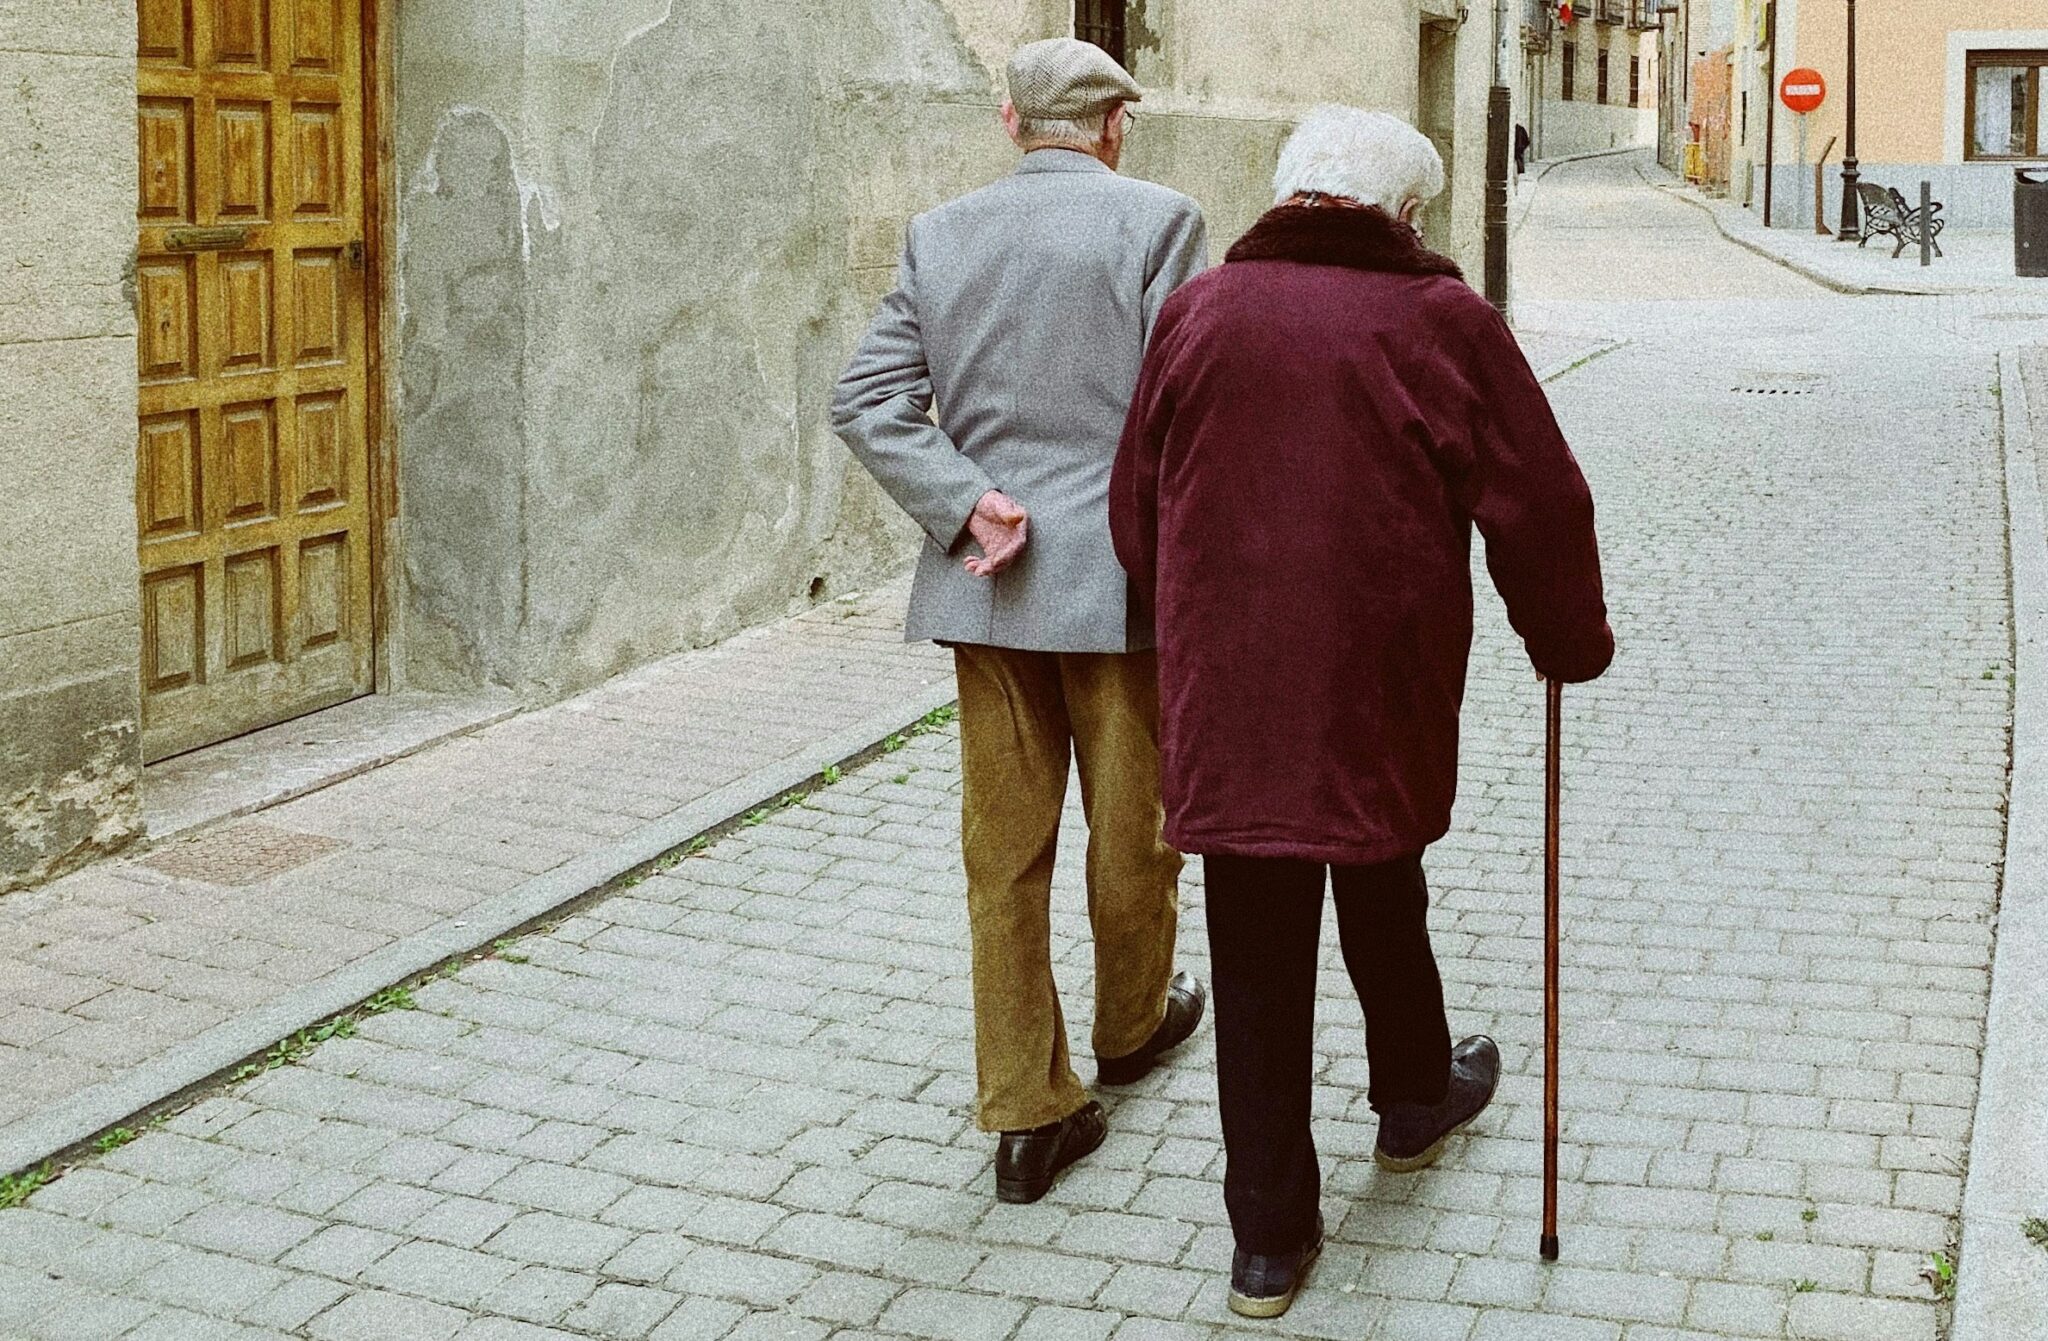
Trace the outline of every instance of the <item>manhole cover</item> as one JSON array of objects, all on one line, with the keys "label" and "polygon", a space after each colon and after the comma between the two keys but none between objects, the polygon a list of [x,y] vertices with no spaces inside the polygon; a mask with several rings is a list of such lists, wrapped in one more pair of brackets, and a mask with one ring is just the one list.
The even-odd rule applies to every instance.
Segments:
[{"label": "manhole cover", "polygon": [[290,831],[259,823],[244,823],[208,831],[193,838],[177,842],[146,858],[142,864],[172,876],[227,887],[250,886],[347,848],[347,842],[323,835]]}]

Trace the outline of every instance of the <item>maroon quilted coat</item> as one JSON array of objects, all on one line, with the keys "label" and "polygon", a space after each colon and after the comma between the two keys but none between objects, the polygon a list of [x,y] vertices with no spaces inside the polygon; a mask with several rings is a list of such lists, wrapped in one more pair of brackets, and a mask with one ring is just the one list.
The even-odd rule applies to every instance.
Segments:
[{"label": "maroon quilted coat", "polygon": [[1190,282],[1167,303],[1152,340],[1112,478],[1111,505],[1115,547],[1138,592],[1157,601],[1167,839],[1183,851],[1365,864],[1417,853],[1447,832],[1455,793],[1459,718],[1473,627],[1470,533],[1478,525],[1492,578],[1537,671],[1567,682],[1599,677],[1612,658],[1589,489],[1517,344],[1496,312],[1403,225],[1379,211],[1291,205],[1270,211],[1217,268]]}]

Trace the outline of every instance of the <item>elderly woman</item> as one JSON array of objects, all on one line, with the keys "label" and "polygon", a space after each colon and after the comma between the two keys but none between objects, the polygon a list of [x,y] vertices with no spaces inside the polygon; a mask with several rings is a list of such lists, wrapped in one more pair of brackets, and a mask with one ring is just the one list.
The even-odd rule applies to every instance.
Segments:
[{"label": "elderly woman", "polygon": [[1420,209],[1443,188],[1442,160],[1424,136],[1390,116],[1328,106],[1312,112],[1283,149],[1275,206],[1213,269],[1170,299],[1153,336],[1112,479],[1113,540],[1137,591],[1157,603],[1167,840],[1204,858],[1229,1212],[1237,1243],[1230,1304],[1249,1317],[1284,1313],[1321,1245],[1319,1170],[1310,1125],[1318,949],[1326,875],[1333,886],[1344,961],[1364,1009],[1379,1165],[1395,1173],[1423,1169],[1492,1100],[1501,1061],[1493,1041],[1478,1036],[1453,1047],[1428,934],[1423,850],[1447,831],[1454,798],[1459,717],[1473,627],[1470,528],[1483,534],[1492,578],[1538,675],[1578,682],[1600,676],[1612,658],[1589,490],[1516,343],[1500,318],[1414,230]]}]

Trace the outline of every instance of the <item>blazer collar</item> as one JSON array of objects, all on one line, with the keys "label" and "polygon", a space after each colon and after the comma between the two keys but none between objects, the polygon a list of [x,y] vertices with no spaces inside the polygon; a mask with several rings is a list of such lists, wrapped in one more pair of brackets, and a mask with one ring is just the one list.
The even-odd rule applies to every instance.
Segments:
[{"label": "blazer collar", "polygon": [[1110,173],[1111,169],[1091,155],[1073,150],[1054,148],[1043,148],[1024,154],[1016,170],[1017,175],[1041,173]]}]

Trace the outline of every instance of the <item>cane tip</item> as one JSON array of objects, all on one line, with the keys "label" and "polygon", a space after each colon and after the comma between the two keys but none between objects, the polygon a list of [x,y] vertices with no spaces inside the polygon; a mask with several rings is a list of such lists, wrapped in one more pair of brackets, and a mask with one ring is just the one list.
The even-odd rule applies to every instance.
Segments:
[{"label": "cane tip", "polygon": [[1549,1262],[1558,1261],[1560,1249],[1559,1236],[1552,1234],[1541,1235],[1540,1251],[1542,1259]]}]

